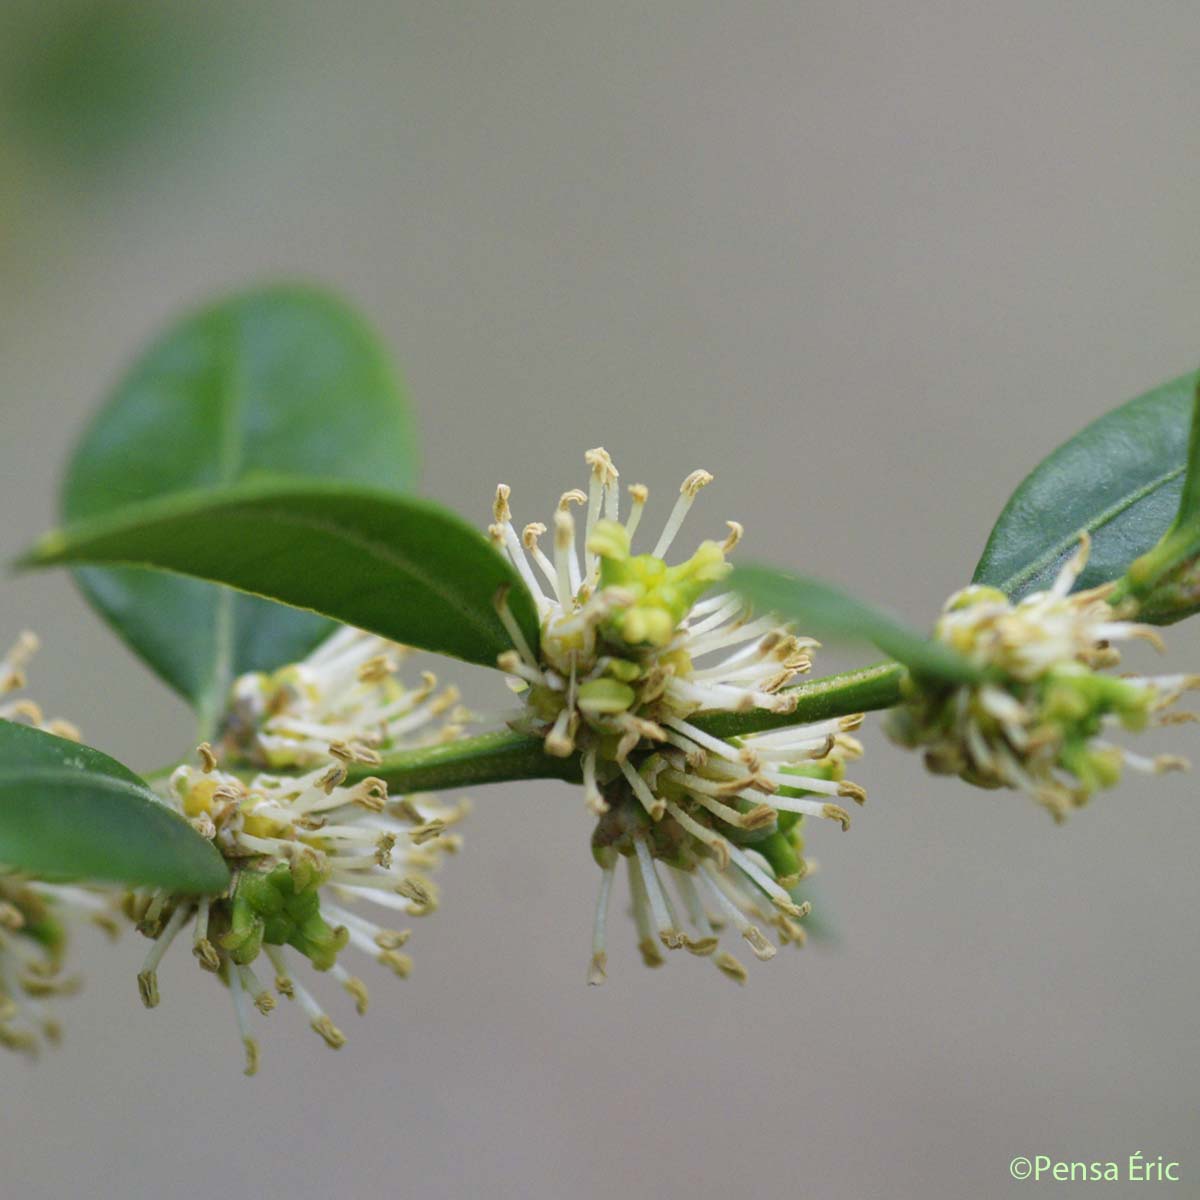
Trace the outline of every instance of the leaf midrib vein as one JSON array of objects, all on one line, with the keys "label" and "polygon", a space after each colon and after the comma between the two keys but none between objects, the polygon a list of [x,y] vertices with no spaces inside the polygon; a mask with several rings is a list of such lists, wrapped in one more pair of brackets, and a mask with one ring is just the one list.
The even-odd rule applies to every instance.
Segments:
[{"label": "leaf midrib vein", "polygon": [[[1114,520],[1138,502],[1181,475],[1186,468],[1186,464],[1182,464],[1147,482],[1101,512],[1094,520],[1084,523],[1080,528],[1092,533]],[[1001,586],[1002,590],[1010,595],[1075,545],[1078,539],[1078,530],[1058,541],[1006,580]]]}]

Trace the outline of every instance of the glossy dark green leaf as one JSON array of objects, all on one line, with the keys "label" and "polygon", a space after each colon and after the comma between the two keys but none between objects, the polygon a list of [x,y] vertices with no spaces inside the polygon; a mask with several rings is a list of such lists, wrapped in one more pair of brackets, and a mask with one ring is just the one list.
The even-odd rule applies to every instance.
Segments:
[{"label": "glossy dark green leaf", "polygon": [[1200,374],[1193,377],[1192,398],[1185,475],[1174,525],[1177,529],[1187,525],[1200,525]]},{"label": "glossy dark green leaf", "polygon": [[348,484],[284,479],[247,483],[228,489],[180,494],[84,522],[43,538],[22,564],[129,563],[184,573],[321,614],[400,642],[494,667],[497,655],[512,645],[494,607],[493,598],[503,585],[509,588],[509,606],[531,646],[537,644],[538,624],[534,602],[510,563],[476,529],[432,502]]},{"label": "glossy dark green leaf", "polygon": [[100,751],[0,719],[0,864],[50,878],[95,880],[162,887],[184,892],[215,893],[227,886],[229,873],[218,851],[180,816],[161,803],[136,775]]},{"label": "glossy dark green leaf", "polygon": [[909,629],[889,615],[863,603],[820,581],[761,566],[748,566],[735,569],[729,581],[731,588],[746,596],[762,611],[770,611],[796,621],[805,634],[832,640],[868,641],[915,672],[950,681],[967,681],[978,677],[978,672],[963,658],[948,647]]},{"label": "glossy dark green leaf", "polygon": [[1155,545],[1177,516],[1188,458],[1189,428],[1198,373],[1188,374],[1135,399],[1096,420],[1041,462],[1016,490],[999,517],[974,573],[974,582],[996,586],[1015,599],[1048,586],[1077,545],[1080,530],[1092,535],[1092,556],[1076,587],[1088,588],[1122,576],[1132,562]]},{"label": "glossy dark green leaf", "polygon": [[[148,500],[198,488],[226,486],[261,472],[352,480],[399,491],[412,483],[417,465],[407,401],[381,347],[367,325],[338,299],[310,287],[278,286],[242,294],[192,316],[165,332],[134,366],[86,432],[67,471],[61,511],[67,523],[119,511]],[[78,571],[85,595],[121,636],[208,720],[221,705],[232,677],[245,670],[267,669],[302,657],[331,631],[328,621],[196,581],[128,568]]]},{"label": "glossy dark green leaf", "polygon": [[1113,603],[1134,601],[1139,621],[1160,624],[1170,624],[1200,612],[1200,388],[1198,384],[1193,404],[1185,475],[1175,518],[1160,540],[1148,551],[1133,561],[1112,596]]}]

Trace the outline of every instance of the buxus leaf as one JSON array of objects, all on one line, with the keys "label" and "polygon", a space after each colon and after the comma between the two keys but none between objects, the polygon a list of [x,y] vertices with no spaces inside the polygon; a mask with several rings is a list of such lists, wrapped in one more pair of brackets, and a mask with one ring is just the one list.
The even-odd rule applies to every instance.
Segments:
[{"label": "buxus leaf", "polygon": [[226,887],[230,875],[218,851],[180,816],[158,800],[138,776],[98,750],[0,719],[0,865],[54,879],[77,879],[153,886],[189,893],[218,893]]},{"label": "buxus leaf", "polygon": [[996,586],[1014,599],[1046,588],[1078,544],[1081,530],[1091,535],[1091,556],[1076,586],[1083,589],[1122,577],[1133,561],[1154,547],[1176,517],[1184,484],[1193,400],[1200,373],[1188,374],[1134,399],[1097,419],[1043,460],[1016,489],[994,526],[974,574],[974,582]]},{"label": "buxus leaf", "polygon": [[478,531],[436,503],[355,485],[311,480],[265,479],[228,488],[182,493],[81,522],[43,538],[23,560],[23,565],[131,564],[189,575],[326,616],[406,644],[489,666],[513,643],[493,604],[502,588],[513,617],[530,646],[538,644],[538,622],[533,600],[511,564]]},{"label": "buxus leaf", "polygon": [[[125,377],[85,433],[67,469],[61,511],[66,522],[120,513],[129,507],[192,489],[228,486],[262,472],[359,481],[387,489],[406,489],[416,477],[416,459],[411,422],[403,391],[383,349],[366,323],[338,298],[311,287],[277,285],[233,296],[177,323],[153,343]],[[152,668],[195,706],[210,724],[235,674],[300,659],[331,631],[329,621],[194,580],[127,567],[79,570],[76,576],[90,602]]]}]

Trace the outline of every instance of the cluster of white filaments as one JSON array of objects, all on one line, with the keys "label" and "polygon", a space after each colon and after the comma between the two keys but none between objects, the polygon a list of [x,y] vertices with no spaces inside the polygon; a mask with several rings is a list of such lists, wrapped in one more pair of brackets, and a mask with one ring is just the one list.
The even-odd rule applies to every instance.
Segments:
[{"label": "cluster of white filaments", "polygon": [[[154,941],[138,979],[146,1006],[158,1004],[156,968],[175,937],[188,927],[196,959],[228,983],[247,1056],[247,1074],[257,1069],[258,1047],[250,1026],[252,1006],[266,1014],[275,1007],[275,997],[250,964],[262,953],[272,967],[275,992],[298,1003],[315,1031],[334,1049],[346,1038],[311,993],[294,976],[289,959],[297,952],[341,984],[362,1014],[368,1002],[366,985],[335,960],[347,944],[406,978],[413,964],[402,950],[410,935],[396,923],[435,911],[438,893],[428,873],[461,844],[454,827],[467,812],[467,801],[449,806],[430,793],[391,797],[384,779],[367,773],[381,763],[378,747],[394,748],[454,705],[454,696],[432,699],[433,685],[410,692],[394,679],[399,649],[356,631],[341,632],[304,662],[271,677],[289,700],[280,704],[260,675],[239,680],[233,692],[241,745],[258,746],[280,766],[304,764],[298,775],[236,770],[240,758],[224,769],[209,745],[199,747],[199,766],[180,765],[166,784],[163,796],[217,847],[233,871],[234,883],[223,898],[196,898],[146,891],[130,897],[130,914]],[[261,712],[262,742],[247,724],[247,696],[266,696]],[[378,918],[360,912],[362,903],[375,906]],[[321,762],[314,747],[325,736]],[[402,694],[406,717],[394,705]]]},{"label": "cluster of white filaments", "polygon": [[[699,491],[713,480],[707,471],[695,471],[685,479],[665,526],[648,554],[631,552],[649,494],[644,484],[629,487],[630,512],[621,520],[619,475],[608,453],[599,447],[584,455],[590,470],[589,490],[564,492],[554,515],[552,558],[539,545],[547,526],[532,523],[517,534],[505,484],[497,487],[490,533],[515,566],[537,605],[540,638],[535,652],[501,593],[496,606],[515,647],[498,660],[525,705],[508,720],[512,728],[539,736],[551,756],[580,755],[586,804],[600,820],[597,856],[603,869],[591,979],[604,978],[606,912],[618,856],[626,857],[644,959],[658,955],[658,944],[709,955],[716,949],[715,922],[726,921],[740,931],[760,958],[775,954],[754,919],[775,923],[784,941],[801,942],[798,922],[805,910],[787,895],[796,872],[781,869],[777,842],[775,868],[748,845],[780,833],[780,817],[824,817],[848,827],[849,816],[835,798],[865,799],[864,790],[840,776],[859,716],[729,740],[707,731],[704,718],[723,713],[765,712],[776,725],[796,708],[797,698],[786,686],[810,668],[816,643],[769,614],[760,616],[735,592],[706,595],[728,575],[726,557],[742,538],[742,527],[733,521],[723,542],[706,541],[684,562],[668,567],[665,559]],[[655,873],[655,862],[663,862],[680,891],[677,907]],[[575,506],[585,510],[583,554],[578,554]],[[727,973],[740,978],[743,970],[730,955],[716,959]],[[697,935],[683,935],[679,911],[686,913]],[[613,809],[619,828],[605,827]]]},{"label": "cluster of white filaments", "polygon": [[794,899],[794,888],[815,870],[815,862],[804,857],[804,819],[810,815],[830,816],[828,803],[807,798],[804,794],[839,784],[846,763],[862,755],[861,744],[847,733],[862,717],[851,717],[741,739],[749,754],[787,764],[795,773],[779,769],[774,792],[748,788],[736,793],[697,787],[706,765],[695,761],[693,771],[682,771],[650,761],[649,774],[660,771],[659,800],[663,807],[660,817],[614,802],[593,835],[593,852],[602,872],[594,919],[589,983],[598,984],[605,980],[608,955],[607,927],[612,889],[621,858],[625,858],[633,916],[643,963],[653,967],[664,963],[663,947],[709,958],[724,975],[744,983],[747,971],[733,953],[720,949],[720,934],[728,927],[741,936],[761,962],[775,957],[776,947],[763,931],[773,927],[780,945],[804,946],[806,938],[801,922],[811,909],[808,902]]},{"label": "cluster of white filaments", "polygon": [[304,660],[272,673],[249,673],[235,681],[223,725],[223,743],[232,754],[265,767],[286,768],[318,764],[328,759],[330,746],[345,747],[364,760],[392,749],[455,740],[471,715],[458,704],[459,692],[451,686],[440,690],[435,674],[423,672],[420,685],[409,689],[397,674],[411,650],[349,626],[333,635]]},{"label": "cluster of white filaments", "polygon": [[1156,629],[1128,620],[1109,602],[1115,583],[1071,593],[1090,555],[1090,539],[1083,533],[1078,550],[1066,561],[1049,589],[1013,602],[998,589],[974,584],[949,597],[934,634],[980,672],[980,682],[949,688],[907,680],[908,701],[890,715],[889,733],[902,744],[924,748],[927,765],[936,772],[957,774],[978,785],[1023,790],[1060,820],[1099,789],[1114,785],[1124,767],[1151,774],[1187,767],[1187,761],[1175,755],[1142,756],[1109,740],[1105,733],[1196,720],[1194,714],[1171,710],[1171,705],[1200,681],[1193,675],[1119,676],[1104,673],[1122,661],[1114,643],[1141,638],[1161,650],[1164,646]]}]

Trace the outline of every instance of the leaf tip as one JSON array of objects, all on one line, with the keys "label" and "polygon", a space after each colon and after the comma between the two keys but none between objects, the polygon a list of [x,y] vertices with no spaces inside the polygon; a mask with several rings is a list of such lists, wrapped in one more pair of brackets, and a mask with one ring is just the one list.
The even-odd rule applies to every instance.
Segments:
[{"label": "leaf tip", "polygon": [[62,530],[54,530],[38,539],[32,546],[17,557],[11,564],[13,569],[19,571],[55,562],[63,555],[68,545],[68,539]]}]

